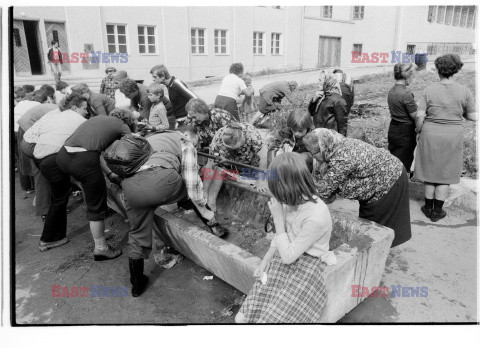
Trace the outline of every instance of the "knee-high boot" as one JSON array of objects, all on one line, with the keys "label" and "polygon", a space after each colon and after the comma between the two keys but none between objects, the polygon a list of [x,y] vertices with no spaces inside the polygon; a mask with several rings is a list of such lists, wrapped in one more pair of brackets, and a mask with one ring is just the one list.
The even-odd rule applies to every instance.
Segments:
[{"label": "knee-high boot", "polygon": [[144,259],[129,259],[130,281],[132,285],[131,293],[133,297],[137,297],[141,295],[145,291],[148,281],[148,277],[143,274],[144,268]]}]

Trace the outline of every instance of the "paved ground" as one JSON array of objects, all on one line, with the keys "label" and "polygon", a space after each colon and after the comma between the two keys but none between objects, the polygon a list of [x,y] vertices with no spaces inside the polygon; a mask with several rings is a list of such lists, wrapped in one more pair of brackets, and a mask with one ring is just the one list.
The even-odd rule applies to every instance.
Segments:
[{"label": "paved ground", "polygon": [[[187,259],[168,271],[156,266],[153,260],[149,260],[146,268],[151,280],[151,284],[145,294],[139,298],[125,297],[91,297],[91,291],[88,297],[52,297],[52,285],[73,286],[100,286],[119,287],[128,286],[128,262],[125,254],[115,260],[104,262],[93,262],[92,257],[93,244],[84,215],[84,206],[80,197],[71,198],[69,218],[69,236],[72,242],[60,248],[41,253],[37,246],[42,225],[40,219],[34,217],[33,194],[27,194],[19,189],[17,179],[15,192],[16,204],[15,241],[16,311],[17,323],[46,324],[113,323],[231,323],[238,308],[234,301],[243,295],[216,277],[211,280],[203,280],[210,274]],[[340,321],[345,323],[380,322],[450,322],[454,321],[473,322],[477,321],[476,284],[477,236],[475,214],[456,208],[448,207],[449,216],[437,223],[430,222],[420,211],[420,202],[411,201],[413,239],[391,251],[382,280],[382,287],[396,285],[417,287],[428,286],[428,296],[411,298],[368,298]],[[107,218],[108,242],[125,250],[128,225],[122,218],[113,213]],[[357,203],[346,200],[337,200],[334,204],[337,208],[356,214]]]}]

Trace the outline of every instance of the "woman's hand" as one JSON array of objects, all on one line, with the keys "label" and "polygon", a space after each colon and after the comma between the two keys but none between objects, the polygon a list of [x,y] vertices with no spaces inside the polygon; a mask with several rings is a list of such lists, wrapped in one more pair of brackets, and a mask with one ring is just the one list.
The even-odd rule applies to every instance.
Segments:
[{"label": "woman's hand", "polygon": [[268,262],[264,262],[263,259],[261,262],[254,271],[253,276],[256,278],[261,278],[268,264]]}]

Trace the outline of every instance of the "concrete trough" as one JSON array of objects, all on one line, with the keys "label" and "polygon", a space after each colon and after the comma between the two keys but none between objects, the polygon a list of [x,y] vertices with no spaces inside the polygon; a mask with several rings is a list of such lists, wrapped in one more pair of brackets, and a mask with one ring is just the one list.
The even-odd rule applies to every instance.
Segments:
[{"label": "concrete trough", "polygon": [[[156,221],[166,240],[177,250],[200,266],[247,295],[254,282],[253,272],[266,252],[270,243],[269,239],[263,228],[269,214],[267,203],[271,195],[256,192],[252,187],[241,182],[227,181],[219,196],[217,204],[219,221],[231,231],[225,239],[221,239],[208,232],[193,211],[186,211],[169,207],[159,207],[156,211]],[[328,296],[327,303],[321,318],[321,322],[336,322],[360,303],[366,297],[352,297],[352,285],[359,285],[370,289],[375,286],[379,286],[394,235],[393,230],[360,218],[331,210],[333,222],[333,230],[330,247],[337,257],[338,263],[332,266],[324,266],[323,274]],[[109,188],[109,206],[120,214],[126,216],[123,204],[123,191],[112,184]]]}]

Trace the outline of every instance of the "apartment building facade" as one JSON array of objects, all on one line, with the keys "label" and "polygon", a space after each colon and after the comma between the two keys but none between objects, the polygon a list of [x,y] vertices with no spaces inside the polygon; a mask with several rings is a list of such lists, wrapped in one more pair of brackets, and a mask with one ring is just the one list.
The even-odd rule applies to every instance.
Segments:
[{"label": "apartment building facade", "polygon": [[[71,57],[84,55],[89,57],[78,61],[63,64],[64,76],[102,76],[106,66],[115,66],[126,71],[135,79],[144,79],[151,67],[157,64],[164,64],[176,75],[185,80],[192,80],[225,75],[231,63],[242,62],[249,73],[267,70],[293,70],[352,65],[352,51],[366,53],[399,51],[417,53],[425,52],[432,56],[449,52],[456,52],[464,56],[473,54],[475,47],[476,6],[317,6],[193,7],[163,7],[13,7],[13,29],[14,77],[50,75],[47,54],[51,40],[59,40],[61,51]],[[107,55],[92,59],[91,51]],[[374,65],[383,63],[363,62]]]}]

